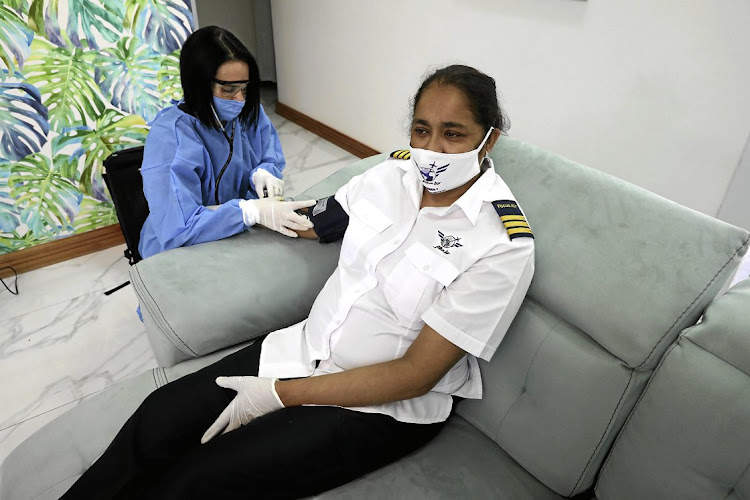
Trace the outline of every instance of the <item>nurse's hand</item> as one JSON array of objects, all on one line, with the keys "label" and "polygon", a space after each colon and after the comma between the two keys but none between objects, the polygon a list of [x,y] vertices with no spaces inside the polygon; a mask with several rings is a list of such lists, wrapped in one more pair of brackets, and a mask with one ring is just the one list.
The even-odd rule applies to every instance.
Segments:
[{"label": "nurse's hand", "polygon": [[297,210],[315,205],[315,200],[298,201],[286,202],[279,198],[265,198],[256,200],[240,200],[239,205],[242,210],[244,223],[249,226],[259,224],[290,237],[297,237],[296,231],[304,231],[312,228],[313,224],[309,219],[295,212]]},{"label": "nurse's hand", "polygon": [[236,377],[218,377],[216,381],[217,385],[238,392],[235,397],[204,434],[200,442],[204,444],[220,433],[224,434],[238,428],[254,419],[285,407],[281,401],[275,389],[276,379],[262,378],[252,376]]},{"label": "nurse's hand", "polygon": [[[255,190],[259,198],[269,197],[270,198],[281,196],[283,193],[284,182],[262,168],[258,168],[252,175],[252,181],[255,186]],[[264,195],[264,189],[268,193]]]}]

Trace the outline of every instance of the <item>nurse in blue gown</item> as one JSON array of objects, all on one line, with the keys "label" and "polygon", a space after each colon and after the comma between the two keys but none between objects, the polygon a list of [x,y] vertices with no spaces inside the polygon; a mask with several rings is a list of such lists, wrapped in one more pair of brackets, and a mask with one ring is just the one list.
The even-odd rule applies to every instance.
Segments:
[{"label": "nurse in blue gown", "polygon": [[151,211],[141,231],[139,253],[145,258],[169,249],[217,240],[242,232],[252,225],[259,224],[291,237],[296,237],[295,230],[311,228],[311,222],[294,212],[315,202],[285,202],[280,198],[283,193],[282,173],[285,162],[276,131],[260,103],[258,66],[252,55],[235,36],[223,28],[209,26],[196,31],[185,41],[180,58],[180,74],[185,100],[161,111],[154,120],[146,142],[142,167],[143,187]]}]

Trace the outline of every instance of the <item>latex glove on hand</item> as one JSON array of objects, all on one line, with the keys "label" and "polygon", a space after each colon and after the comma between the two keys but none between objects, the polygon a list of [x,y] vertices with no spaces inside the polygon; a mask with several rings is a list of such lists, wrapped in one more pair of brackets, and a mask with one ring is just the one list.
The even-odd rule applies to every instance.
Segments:
[{"label": "latex glove on hand", "polygon": [[265,198],[256,200],[240,200],[239,205],[242,210],[244,223],[249,226],[259,224],[290,237],[299,236],[293,231],[304,231],[313,228],[313,224],[308,218],[296,213],[295,210],[312,206],[316,204],[315,200],[285,202],[278,198]]},{"label": "latex glove on hand", "polygon": [[203,445],[220,433],[224,434],[245,425],[254,419],[285,407],[281,401],[275,389],[276,379],[262,378],[251,376],[236,376],[232,377],[218,377],[216,381],[217,385],[237,391],[236,396],[204,434],[200,441]]},{"label": "latex glove on hand", "polygon": [[[281,196],[283,193],[284,182],[262,168],[258,168],[252,175],[251,179],[255,186],[255,191],[259,198],[265,198],[263,197],[273,198]],[[267,193],[268,194],[264,194],[264,188]]]}]

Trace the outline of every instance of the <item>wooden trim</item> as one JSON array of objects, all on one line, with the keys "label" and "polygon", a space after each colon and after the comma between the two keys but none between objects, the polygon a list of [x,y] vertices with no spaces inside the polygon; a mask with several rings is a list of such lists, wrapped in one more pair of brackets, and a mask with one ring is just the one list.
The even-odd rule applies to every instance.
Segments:
[{"label": "wooden trim", "polygon": [[276,113],[312,132],[324,139],[360,158],[364,158],[375,155],[380,153],[380,152],[302,113],[280,102],[276,102]]},{"label": "wooden trim", "polygon": [[[6,254],[0,255],[0,268],[11,266],[20,274],[26,272],[119,245],[125,243],[119,224],[109,226],[70,236]],[[4,278],[13,276],[12,270],[5,269],[0,271],[0,277]]]}]

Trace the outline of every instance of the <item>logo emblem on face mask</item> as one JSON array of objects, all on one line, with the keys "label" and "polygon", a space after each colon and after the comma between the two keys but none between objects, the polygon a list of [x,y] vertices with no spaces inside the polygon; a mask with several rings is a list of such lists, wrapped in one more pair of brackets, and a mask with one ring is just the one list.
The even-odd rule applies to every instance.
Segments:
[{"label": "logo emblem on face mask", "polygon": [[434,162],[428,167],[419,167],[420,172],[426,181],[432,181],[448,168],[449,164],[439,167]]},{"label": "logo emblem on face mask", "polygon": [[438,235],[440,240],[440,243],[434,247],[439,250],[445,254],[449,255],[451,253],[446,249],[451,248],[463,247],[463,245],[459,242],[461,238],[448,235],[447,237],[442,231],[438,231]]}]

